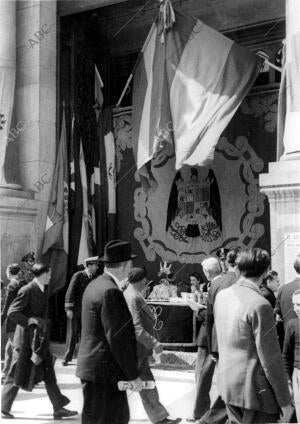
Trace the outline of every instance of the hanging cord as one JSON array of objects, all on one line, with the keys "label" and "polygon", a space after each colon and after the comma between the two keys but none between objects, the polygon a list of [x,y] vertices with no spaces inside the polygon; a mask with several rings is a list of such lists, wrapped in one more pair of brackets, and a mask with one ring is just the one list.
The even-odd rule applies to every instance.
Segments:
[{"label": "hanging cord", "polygon": [[135,17],[142,13],[143,11],[146,7],[152,0],[148,0],[140,9],[138,9],[136,13],[120,28],[112,37],[113,40],[125,27],[127,27],[135,18]]}]

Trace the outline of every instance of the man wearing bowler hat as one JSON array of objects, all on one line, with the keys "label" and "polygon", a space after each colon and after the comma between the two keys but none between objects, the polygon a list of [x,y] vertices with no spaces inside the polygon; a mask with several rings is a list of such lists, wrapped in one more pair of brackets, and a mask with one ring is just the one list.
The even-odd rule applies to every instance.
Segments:
[{"label": "man wearing bowler hat", "polygon": [[81,379],[83,394],[82,424],[127,424],[129,420],[129,410],[126,393],[118,390],[117,382],[122,381],[129,381],[133,390],[138,391],[142,390],[142,382],[138,375],[137,349],[134,329],[131,316],[122,292],[121,288],[132,266],[132,259],[137,256],[131,253],[131,246],[127,241],[113,240],[105,245],[104,256],[99,259],[105,263],[104,273],[89,284],[84,293],[82,304],[82,327],[81,340],[79,348],[76,375]]},{"label": "man wearing bowler hat", "polygon": [[72,276],[65,298],[65,309],[67,317],[67,327],[66,350],[62,364],[63,366],[67,366],[69,361],[71,361],[75,350],[77,340],[80,335],[81,327],[81,311],[83,294],[88,284],[96,277],[96,273],[98,269],[99,257],[95,256],[96,257],[90,257],[84,260],[85,269],[77,272]]}]

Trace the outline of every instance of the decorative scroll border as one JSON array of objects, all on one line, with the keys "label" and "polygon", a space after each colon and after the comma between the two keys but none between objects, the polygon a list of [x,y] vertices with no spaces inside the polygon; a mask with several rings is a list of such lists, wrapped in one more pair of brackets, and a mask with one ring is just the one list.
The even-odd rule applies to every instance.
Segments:
[{"label": "decorative scroll border", "polygon": [[[245,211],[241,219],[240,225],[241,233],[239,238],[229,239],[225,240],[220,247],[238,246],[248,248],[253,247],[259,238],[264,234],[265,230],[263,225],[259,223],[254,223],[255,219],[263,215],[264,211],[264,202],[265,196],[259,191],[258,184],[258,173],[263,170],[263,161],[258,157],[245,136],[238,136],[235,141],[234,145],[228,142],[227,137],[222,137],[219,142],[216,154],[223,154],[224,157],[235,160],[240,159],[242,162],[240,166],[240,175],[245,184],[245,191],[247,195],[247,201],[245,207]],[[175,261],[182,263],[196,263],[202,260],[205,255],[202,251],[197,254],[191,254],[185,251],[178,256],[175,251],[170,249],[161,241],[153,240],[152,235],[152,226],[148,216],[147,203],[147,198],[141,186],[135,190],[134,197],[134,219],[142,225],[134,229],[133,236],[138,240],[148,261],[155,261],[157,255],[163,260],[172,262]],[[135,178],[139,183],[139,177],[136,171]]]}]

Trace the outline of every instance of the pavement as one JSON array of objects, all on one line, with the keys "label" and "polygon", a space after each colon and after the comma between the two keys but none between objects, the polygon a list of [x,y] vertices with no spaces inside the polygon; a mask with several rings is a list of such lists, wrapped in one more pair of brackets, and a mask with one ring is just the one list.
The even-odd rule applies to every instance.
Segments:
[{"label": "pavement", "polygon": [[[194,372],[189,371],[167,370],[153,369],[153,373],[155,377],[161,401],[170,413],[170,418],[175,418],[179,417],[184,418],[191,416],[195,394]],[[31,392],[20,391],[13,405],[11,412],[16,418],[12,421],[7,419],[0,422],[11,422],[15,424],[24,424],[29,423],[40,424],[57,423],[62,421],[52,419],[52,406],[47,396],[43,383],[41,383]],[[80,381],[75,375],[76,361],[72,362],[66,367],[61,366],[61,359],[57,359],[55,366],[56,374],[59,386],[62,392],[71,399],[71,403],[66,407],[81,412],[83,402]],[[150,423],[144,410],[138,393],[134,392],[128,392],[128,397],[131,419],[129,424],[146,424]],[[80,414],[65,421],[71,424],[76,424],[81,422]],[[211,394],[215,397],[215,384],[213,386]],[[183,418],[182,423],[187,422]]]}]

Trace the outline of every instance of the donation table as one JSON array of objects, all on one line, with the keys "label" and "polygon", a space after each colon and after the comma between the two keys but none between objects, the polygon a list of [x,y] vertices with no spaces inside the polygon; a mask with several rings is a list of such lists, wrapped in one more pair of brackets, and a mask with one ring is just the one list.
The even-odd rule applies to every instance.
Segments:
[{"label": "donation table", "polygon": [[158,340],[158,341],[164,345],[179,346],[195,346],[196,330],[196,318],[195,314],[188,304],[183,302],[161,301],[150,301],[146,301],[153,311],[156,317],[156,320],[154,328],[155,336]]}]

